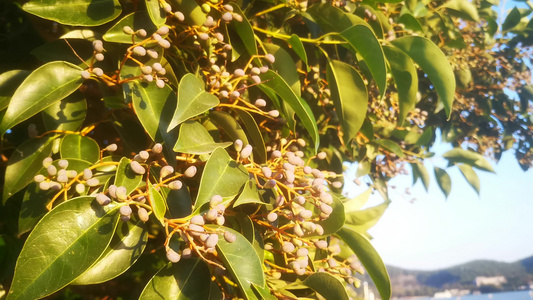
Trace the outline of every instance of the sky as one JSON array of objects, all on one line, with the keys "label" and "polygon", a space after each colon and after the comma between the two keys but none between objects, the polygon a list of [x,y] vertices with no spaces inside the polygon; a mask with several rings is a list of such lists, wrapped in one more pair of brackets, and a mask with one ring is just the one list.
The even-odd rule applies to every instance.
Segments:
[{"label": "sky", "polygon": [[[412,175],[400,175],[389,182],[395,189],[389,189],[389,195],[392,201],[380,221],[368,232],[373,236],[372,243],[386,264],[409,269],[432,270],[448,267],[477,259],[488,259],[507,262],[512,262],[533,255],[533,169],[526,172],[521,170],[514,156],[513,150],[505,152],[498,164],[491,162],[497,174],[476,170],[481,182],[480,196],[467,182],[456,166],[446,169],[452,179],[452,190],[447,200],[434,179],[433,166],[446,167],[447,163],[440,155],[451,149],[451,145],[441,144],[431,149],[438,154],[425,163],[431,177],[429,192],[426,192],[420,180],[412,187]],[[345,179],[346,184],[345,191],[349,197],[354,197],[366,189],[365,185],[358,186]],[[357,167],[354,163],[345,173],[346,179],[353,179]],[[377,192],[366,206],[377,205],[383,201]],[[411,195],[405,193],[408,187]]]}]

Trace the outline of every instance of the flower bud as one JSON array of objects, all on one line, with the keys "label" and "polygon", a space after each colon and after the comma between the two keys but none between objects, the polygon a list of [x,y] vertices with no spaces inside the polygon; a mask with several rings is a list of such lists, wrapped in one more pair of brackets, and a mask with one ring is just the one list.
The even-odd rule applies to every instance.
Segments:
[{"label": "flower bud", "polygon": [[224,238],[227,242],[231,243],[235,242],[236,238],[236,236],[232,233],[228,231],[225,231],[224,234]]},{"label": "flower bud", "polygon": [[184,173],[185,176],[190,178],[195,176],[196,172],[197,174],[197,170],[196,166],[192,166],[188,167]]},{"label": "flower bud", "polygon": [[146,170],[140,164],[140,163],[134,160],[130,162],[130,166],[133,172],[139,175],[141,175],[145,174]]},{"label": "flower bud", "polygon": [[172,190],[178,190],[182,188],[182,182],[178,180],[174,180],[176,181],[173,181],[168,184],[168,188],[170,188]]},{"label": "flower bud", "polygon": [[104,206],[108,205],[111,201],[111,199],[104,194],[102,193],[98,193],[95,198],[98,203],[102,206]]},{"label": "flower bud", "polygon": [[109,145],[104,149],[109,152],[113,152],[117,150],[118,148],[118,146],[114,143]]},{"label": "flower bud", "polygon": [[242,150],[240,154],[240,156],[242,159],[246,159],[251,155],[252,151],[252,146],[248,144]]}]

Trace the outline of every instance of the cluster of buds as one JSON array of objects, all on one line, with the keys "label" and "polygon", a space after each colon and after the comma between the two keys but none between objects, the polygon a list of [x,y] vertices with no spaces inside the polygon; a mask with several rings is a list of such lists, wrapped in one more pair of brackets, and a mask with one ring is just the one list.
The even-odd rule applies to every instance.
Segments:
[{"label": "cluster of buds", "polygon": [[[97,61],[103,61],[105,57],[104,56],[103,52],[105,51],[102,40],[96,40],[92,42],[93,48],[93,59]],[[81,72],[81,76],[85,79],[89,79],[91,77],[91,73],[98,77],[102,77],[104,75],[104,71],[100,68],[98,67],[94,67],[93,68],[92,63],[90,68]]]},{"label": "cluster of buds", "polygon": [[93,174],[91,169],[85,169],[82,174],[78,174],[78,172],[74,170],[68,170],[69,163],[68,160],[62,159],[57,162],[57,167],[53,163],[53,159],[50,157],[46,157],[42,163],[43,167],[46,171],[46,175],[39,174],[34,177],[34,181],[39,184],[39,189],[45,191],[49,190],[58,191],[62,189],[72,180],[76,180],[80,182],[75,187],[76,192],[81,195],[85,193],[87,187],[94,187],[99,185],[99,181],[97,178],[93,178]]}]

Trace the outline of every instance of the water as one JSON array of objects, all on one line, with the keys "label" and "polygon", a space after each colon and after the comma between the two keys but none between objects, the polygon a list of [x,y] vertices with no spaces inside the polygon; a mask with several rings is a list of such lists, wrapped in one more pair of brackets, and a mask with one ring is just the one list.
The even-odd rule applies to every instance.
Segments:
[{"label": "water", "polygon": [[419,297],[413,298],[401,298],[403,299],[430,300],[441,299],[464,300],[533,300],[533,290],[526,290],[524,291],[517,291],[494,293],[490,294],[470,295],[460,296],[448,298]]}]

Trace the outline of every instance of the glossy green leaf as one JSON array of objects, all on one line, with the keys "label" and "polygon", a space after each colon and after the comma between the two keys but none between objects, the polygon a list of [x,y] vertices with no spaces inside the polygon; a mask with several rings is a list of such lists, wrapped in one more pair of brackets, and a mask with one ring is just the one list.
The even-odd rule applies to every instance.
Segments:
[{"label": "glossy green leaf", "polygon": [[98,261],[73,282],[70,284],[81,285],[95,284],[108,281],[120,275],[130,268],[137,260],[145,249],[148,238],[148,232],[145,224],[142,221],[121,222],[117,227],[111,242]]},{"label": "glossy green leaf", "polygon": [[215,96],[205,91],[203,82],[194,75],[189,73],[183,76],[179,84],[178,93],[178,100],[176,109],[168,128],[169,131],[190,118],[196,116],[205,112],[219,104],[219,99]]},{"label": "glossy green leaf", "polygon": [[422,162],[416,161],[415,163],[411,163],[413,179],[413,184],[415,184],[420,177],[421,180],[426,190],[428,192],[430,179],[429,174],[426,168]]},{"label": "glossy green leaf", "polygon": [[243,21],[241,22],[236,21],[235,18],[230,22],[230,26],[236,31],[250,56],[258,54],[257,45],[256,46],[255,35],[253,29],[250,23],[243,12],[242,12],[241,8],[237,3],[231,2],[230,4],[233,8],[235,13],[242,16]]},{"label": "glossy green leaf", "polygon": [[478,176],[470,165],[464,164],[460,164],[456,165],[458,166],[461,172],[470,185],[473,187],[479,196],[480,190],[480,181]]},{"label": "glossy green leaf", "polygon": [[[151,35],[157,31],[157,27],[151,20],[150,16],[144,11],[138,11],[140,12],[131,13],[124,17],[106,32],[103,36],[103,40],[110,42],[132,44],[132,41],[139,42],[145,38],[140,38],[127,34],[123,30],[124,26],[129,26],[135,31],[142,29],[146,30],[147,35]],[[151,1],[157,2],[159,1],[152,0]]]},{"label": "glossy green leaf", "polygon": [[[265,278],[262,267],[262,263],[257,254],[254,248],[247,239],[235,230],[225,227],[211,226],[215,228],[223,228],[223,230],[228,231],[236,236],[236,240],[232,243],[227,242],[223,237],[220,237],[216,248],[218,252],[219,256],[227,270],[232,276],[239,288],[242,292],[245,299],[258,299],[254,293],[251,285],[255,284],[261,287],[265,287]],[[246,257],[246,263],[243,263],[242,257]]]},{"label": "glossy green leaf", "polygon": [[370,196],[371,195],[373,190],[372,188],[369,188],[363,192],[355,197],[344,202],[344,209],[346,214],[359,211],[368,201]]},{"label": "glossy green leaf", "polygon": [[438,185],[447,198],[449,196],[451,189],[451,183],[452,185],[451,179],[447,172],[444,169],[436,167],[434,169],[435,176],[437,180]]},{"label": "glossy green leaf", "polygon": [[340,33],[340,34],[357,52],[363,59],[371,73],[381,94],[384,95],[386,87],[386,78],[387,72],[383,50],[377,38],[369,27],[364,25],[356,25]]},{"label": "glossy green leaf", "polygon": [[452,14],[456,14],[460,17],[466,20],[477,22],[479,21],[479,17],[477,9],[475,5],[468,1],[460,0],[450,0],[443,5],[443,7],[447,8]]},{"label": "glossy green leaf", "polygon": [[332,212],[328,218],[324,220],[322,220],[316,223],[319,224],[323,227],[324,231],[323,235],[330,235],[336,233],[340,229],[341,229],[345,222],[345,216],[344,205],[336,195],[332,194],[333,203],[329,205],[333,208]]},{"label": "glossy green leaf", "polygon": [[81,76],[82,69],[70,63],[60,61],[56,61],[43,65],[31,73],[22,83],[15,92],[0,125],[0,134],[5,133],[8,129],[40,112],[56,102],[61,100],[72,93],[80,87],[84,80]]},{"label": "glossy green leaf", "polygon": [[[31,182],[25,192],[19,214],[18,231],[19,236],[26,232],[30,231],[37,223],[48,211],[46,206],[58,191],[51,191],[53,190],[44,191],[40,190],[37,183]],[[82,173],[85,168],[88,168],[93,164],[87,161],[75,159],[67,159],[68,163],[68,170],[75,170],[78,174]],[[39,173],[46,176],[48,175],[45,169],[43,167]],[[60,160],[55,160],[52,164],[59,169],[58,162]]]},{"label": "glossy green leaf", "polygon": [[50,294],[62,288],[71,282],[93,265],[110,243],[118,221],[118,205],[110,205],[103,207],[97,204],[93,197],[84,196],[72,199],[57,206],[39,222],[26,241],[17,262],[15,273],[8,299],[37,299]]},{"label": "glossy green leaf", "polygon": [[502,25],[502,31],[508,31],[514,28],[515,27],[520,23],[521,19],[521,15],[519,10],[515,7],[510,11],[510,12],[505,19],[505,20]]},{"label": "glossy green leaf", "polygon": [[263,82],[259,86],[262,90],[266,87],[270,89],[274,92],[287,104],[293,109],[310,135],[314,144],[314,151],[318,150],[319,140],[318,129],[316,120],[308,104],[301,98],[296,95],[282,77],[270,70],[261,76]]},{"label": "glossy green leaf", "polygon": [[163,198],[156,188],[152,186],[150,186],[148,195],[155,217],[162,223],[160,224],[165,224],[164,221],[164,217],[167,210],[166,204]]},{"label": "glossy green leaf", "polygon": [[32,50],[30,53],[44,63],[56,61],[63,61],[71,63],[80,67],[81,68],[85,68],[90,65],[93,58],[93,47],[91,41],[80,39],[72,39],[68,40],[64,39],[57,40],[46,43]]},{"label": "glossy green leaf", "polygon": [[146,8],[152,22],[158,27],[159,27],[165,24],[166,20],[166,13],[161,4],[165,3],[167,2],[161,2],[158,0],[145,0]]},{"label": "glossy green leaf", "polygon": [[79,159],[84,160],[95,163],[100,159],[100,149],[96,141],[90,138],[76,134],[69,134],[65,135],[61,141],[60,150],[61,157],[66,159],[70,158],[75,159]]},{"label": "glossy green leaf", "polygon": [[247,137],[252,141],[254,157],[254,161],[259,164],[267,162],[266,148],[264,139],[260,129],[257,123],[250,113],[242,110],[236,109],[235,111],[238,115],[243,123],[247,133]]},{"label": "glossy green leaf", "polygon": [[412,14],[408,13],[405,14],[404,14],[398,19],[398,23],[400,23],[405,25],[405,29],[410,30],[417,32],[424,33],[424,29],[423,29],[421,24],[420,23]]},{"label": "glossy green leaf", "polygon": [[398,93],[399,110],[398,119],[398,124],[402,126],[406,116],[407,116],[408,112],[414,109],[417,99],[418,85],[418,77],[416,69],[410,58],[402,51],[394,47],[388,46],[384,46],[383,49],[388,61],[393,79],[394,79]]},{"label": "glossy green leaf", "polygon": [[182,188],[178,190],[171,190],[165,187],[161,187],[160,191],[167,205],[168,211],[168,218],[172,219],[179,218],[183,218],[189,216],[192,212],[192,201],[190,193],[186,185],[183,184]]},{"label": "glossy green leaf", "polygon": [[272,64],[273,68],[285,81],[289,85],[293,91],[297,96],[301,96],[301,87],[299,75],[296,68],[295,69],[295,64],[290,54],[286,50],[279,46],[274,44],[264,43],[263,45],[268,53],[274,55],[275,59],[274,63]]},{"label": "glossy green leaf", "polygon": [[12,196],[30,183],[35,175],[42,169],[42,161],[51,154],[54,138],[54,136],[44,136],[46,137],[37,138],[28,140],[19,146],[12,154],[7,163],[7,167],[5,171],[5,181],[3,187],[3,203],[5,204],[8,198]]},{"label": "glossy green leaf", "polygon": [[350,140],[356,136],[364,121],[367,112],[368,96],[366,87],[361,77],[355,68],[343,62],[336,60],[330,60],[327,69],[327,79],[331,92],[331,97],[334,103],[336,112],[342,126],[344,143],[348,144]]},{"label": "glossy green leaf", "polygon": [[81,93],[77,93],[75,92],[59,102],[56,102],[44,110],[42,114],[44,123],[47,130],[76,131],[80,129],[85,119],[87,112],[87,102]]},{"label": "glossy green leaf", "polygon": [[310,69],[308,63],[307,53],[306,52],[303,44],[298,36],[294,34],[292,34],[290,38],[286,41],[291,47],[292,49],[298,56],[307,67],[308,72]]},{"label": "glossy green leaf", "polygon": [[67,1],[61,0],[33,0],[23,4],[23,9],[27,12],[49,20],[55,21],[62,24],[76,26],[95,26],[104,24],[118,17],[122,11],[119,0],[71,0]]},{"label": "glossy green leaf", "polygon": [[420,36],[405,36],[391,41],[392,44],[407,54],[427,75],[431,81],[445,109],[447,117],[450,118],[452,105],[454,98],[456,85],[453,70],[443,52],[432,42],[428,39]]},{"label": "glossy green leaf", "polygon": [[326,299],[346,300],[350,299],[344,286],[344,284],[341,279],[329,273],[323,272],[318,272],[320,273],[315,273],[306,278],[303,282],[305,285],[311,288],[322,296]]},{"label": "glossy green leaf", "polygon": [[242,191],[235,202],[233,203],[233,207],[237,207],[237,206],[249,203],[266,204],[261,201],[261,200],[255,179],[252,179],[245,183]]},{"label": "glossy green leaf", "polygon": [[209,203],[210,199],[215,195],[219,195],[226,199],[232,198],[238,194],[245,183],[248,179],[248,173],[244,167],[233,160],[223,148],[217,148],[212,154],[208,161],[202,174],[198,195],[195,203],[194,212],[198,213],[205,204]]},{"label": "glossy green leaf", "polygon": [[213,152],[216,148],[220,147],[225,148],[231,145],[232,142],[216,143],[205,127],[199,123],[195,121],[187,121],[180,126],[178,140],[174,147],[174,151],[182,153],[194,154],[199,155]]},{"label": "glossy green leaf", "polygon": [[25,79],[30,73],[29,71],[25,70],[11,70],[0,74],[0,111],[8,107],[11,98],[18,87]]},{"label": "glossy green leaf", "polygon": [[341,32],[355,25],[359,24],[366,25],[367,23],[361,18],[353,14],[347,13],[338,8],[331,5],[327,3],[320,3],[312,6],[308,8],[307,12],[312,16],[314,21],[321,27],[324,32]]},{"label": "glossy green leaf", "polygon": [[494,173],[495,172],[490,163],[480,154],[476,152],[467,150],[457,147],[443,154],[442,156],[447,159],[452,163],[463,163],[468,164],[479,169]]},{"label": "glossy green leaf", "polygon": [[252,284],[252,287],[258,298],[264,300],[277,300],[278,298],[271,293],[271,291],[267,285],[264,287],[260,287],[257,285],[256,284]]},{"label": "glossy green leaf", "polygon": [[391,285],[388,273],[384,263],[368,239],[362,235],[355,231],[347,228],[343,228],[336,233],[349,247],[357,256],[360,261],[363,265],[375,284],[380,294],[382,299],[387,300],[391,298]]},{"label": "glossy green leaf", "polygon": [[143,176],[138,174],[133,171],[130,164],[131,160],[125,157],[122,157],[117,168],[114,183],[118,187],[123,185],[126,189],[128,195],[134,191],[139,185],[142,181]]},{"label": "glossy green leaf", "polygon": [[175,160],[175,155],[172,148],[176,141],[176,133],[167,130],[172,119],[172,114],[176,108],[175,93],[167,84],[164,88],[159,88],[153,83],[149,84],[144,82],[140,83],[135,82],[123,86],[126,93],[131,92],[133,105],[135,111],[139,120],[148,134],[154,142],[163,143],[163,149],[165,157],[170,164],[173,164]]},{"label": "glossy green leaf", "polygon": [[393,153],[397,156],[401,158],[402,158],[405,156],[402,149],[396,142],[386,139],[379,139],[381,140],[377,140],[377,141],[380,146]]},{"label": "glossy green leaf", "polygon": [[361,210],[353,211],[349,213],[346,213],[346,218],[345,223],[350,226],[350,228],[362,234],[366,234],[367,230],[371,228],[379,221],[383,214],[389,206],[389,202],[387,201],[381,204]]},{"label": "glossy green leaf", "polygon": [[366,175],[370,173],[371,169],[371,165],[370,161],[365,159],[365,160],[359,162],[357,167],[356,176],[358,178]]},{"label": "glossy green leaf", "polygon": [[242,140],[244,145],[250,144],[249,143],[248,139],[244,131],[240,125],[234,117],[228,113],[223,111],[211,111],[209,115],[210,120],[214,121],[218,125],[223,128],[230,138],[234,141],[238,139]]},{"label": "glossy green leaf", "polygon": [[205,262],[200,259],[182,259],[176,264],[169,263],[155,274],[145,287],[139,299],[141,300],[164,299],[188,300],[189,299],[208,299],[210,292],[209,286],[210,282],[210,272],[208,267]]}]

